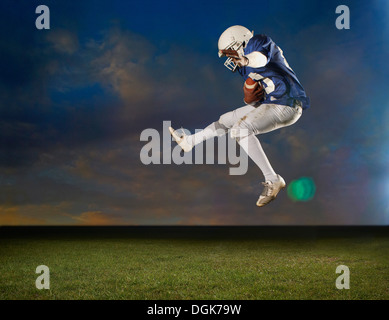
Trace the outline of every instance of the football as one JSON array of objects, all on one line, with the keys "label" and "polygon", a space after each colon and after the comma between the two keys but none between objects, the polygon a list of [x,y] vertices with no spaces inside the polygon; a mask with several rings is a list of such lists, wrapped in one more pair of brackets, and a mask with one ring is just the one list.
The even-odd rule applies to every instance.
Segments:
[{"label": "football", "polygon": [[256,81],[249,77],[245,82],[243,87],[244,93],[244,102],[247,104],[251,105],[255,105],[264,100],[265,94],[265,93],[264,89],[261,83]]}]

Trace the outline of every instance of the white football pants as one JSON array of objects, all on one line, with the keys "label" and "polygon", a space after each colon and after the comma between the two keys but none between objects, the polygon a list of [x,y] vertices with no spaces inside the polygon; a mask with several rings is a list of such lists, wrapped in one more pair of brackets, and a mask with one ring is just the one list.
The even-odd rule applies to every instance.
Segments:
[{"label": "white football pants", "polygon": [[257,107],[247,105],[230,112],[223,114],[218,121],[214,122],[203,130],[192,135],[188,136],[188,142],[194,145],[196,145],[207,139],[225,134],[230,130],[231,137],[235,138],[248,155],[260,169],[265,177],[265,181],[273,181],[277,180],[277,176],[270,163],[256,135],[265,133],[294,124],[302,116],[302,109],[299,104],[294,107],[274,104],[263,104]]}]

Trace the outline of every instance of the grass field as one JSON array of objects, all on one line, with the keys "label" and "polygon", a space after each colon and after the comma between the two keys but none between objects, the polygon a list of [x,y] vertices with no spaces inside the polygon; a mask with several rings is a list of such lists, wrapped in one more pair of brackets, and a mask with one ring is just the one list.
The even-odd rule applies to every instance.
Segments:
[{"label": "grass field", "polygon": [[[9,228],[1,227],[0,232],[0,299],[135,299],[139,300],[162,299],[256,299],[389,299],[389,229],[360,228],[356,231],[310,228],[291,229],[285,228],[177,228],[37,228]],[[47,265],[50,270],[50,290],[38,290],[35,286],[36,275],[35,270],[38,265]],[[338,265],[347,265],[350,270],[350,289],[337,290],[335,282],[338,275],[335,271]]]}]

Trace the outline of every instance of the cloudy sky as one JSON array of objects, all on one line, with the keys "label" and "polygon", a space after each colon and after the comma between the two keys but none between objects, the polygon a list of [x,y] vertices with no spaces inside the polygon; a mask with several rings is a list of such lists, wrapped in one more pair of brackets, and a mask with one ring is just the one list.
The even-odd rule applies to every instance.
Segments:
[{"label": "cloudy sky", "polygon": [[[389,101],[388,97],[389,5],[386,0],[362,1],[203,1],[131,1],[107,0],[61,1],[3,0],[0,5],[0,225],[378,225],[389,225]],[[259,137],[274,168],[289,182],[305,177],[311,178],[317,189],[310,201],[294,201],[285,190],[268,206],[259,208],[254,205],[261,190],[262,175],[250,160],[248,173],[238,176],[229,175],[230,164],[206,165],[142,164],[139,153],[146,143],[140,140],[141,131],[152,127],[164,136],[163,121],[170,121],[174,127],[184,127],[192,131],[201,128],[218,119],[221,114],[242,106],[242,78],[226,69],[217,55],[217,39],[226,28],[237,24],[243,25],[257,33],[266,33],[279,45],[311,98],[312,106],[295,125]],[[335,9],[340,4],[348,5],[351,13],[351,30],[337,30]],[[37,30],[35,8],[42,3],[50,8],[50,30]]]}]

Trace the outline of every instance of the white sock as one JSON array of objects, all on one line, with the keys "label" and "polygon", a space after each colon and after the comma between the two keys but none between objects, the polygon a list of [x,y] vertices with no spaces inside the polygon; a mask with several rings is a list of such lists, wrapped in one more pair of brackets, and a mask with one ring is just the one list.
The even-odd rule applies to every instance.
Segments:
[{"label": "white sock", "polygon": [[194,146],[208,139],[213,138],[222,134],[224,134],[228,131],[221,127],[221,126],[218,122],[214,122],[208,126],[204,129],[194,134],[190,135],[187,136],[187,142],[193,145]]},{"label": "white sock", "polygon": [[277,181],[277,176],[270,163],[262,147],[260,142],[257,137],[253,134],[249,135],[249,136],[237,139],[239,144],[241,145],[244,150],[253,161],[260,169],[265,177],[265,181]]}]

